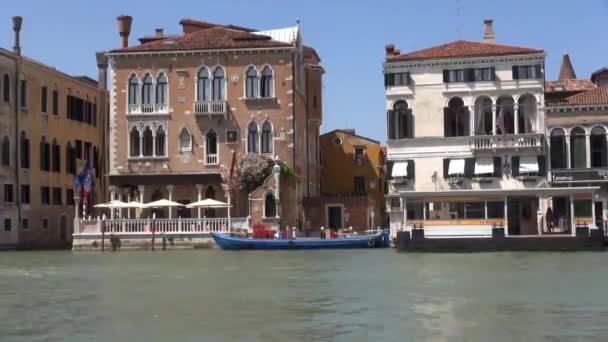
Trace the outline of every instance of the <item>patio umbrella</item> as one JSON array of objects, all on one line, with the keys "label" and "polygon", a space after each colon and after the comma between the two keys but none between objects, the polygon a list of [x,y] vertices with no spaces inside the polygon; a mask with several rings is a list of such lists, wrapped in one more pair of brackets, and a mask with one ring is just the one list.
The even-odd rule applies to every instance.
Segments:
[{"label": "patio umbrella", "polygon": [[176,202],[170,201],[165,199],[161,199],[156,201],[147,203],[142,205],[141,208],[155,208],[174,207],[179,207],[184,206],[183,204]]},{"label": "patio umbrella", "polygon": [[231,207],[230,205],[224,202],[219,201],[212,199],[206,199],[191,203],[186,206],[189,208],[226,208]]},{"label": "patio umbrella", "polygon": [[139,202],[135,201],[131,201],[126,203],[125,204],[124,208],[137,208],[135,209],[143,208],[143,204]]},{"label": "patio umbrella", "polygon": [[99,208],[112,208],[110,209],[117,208],[125,208],[126,206],[128,204],[119,200],[114,200],[109,202],[95,205],[94,207]]}]

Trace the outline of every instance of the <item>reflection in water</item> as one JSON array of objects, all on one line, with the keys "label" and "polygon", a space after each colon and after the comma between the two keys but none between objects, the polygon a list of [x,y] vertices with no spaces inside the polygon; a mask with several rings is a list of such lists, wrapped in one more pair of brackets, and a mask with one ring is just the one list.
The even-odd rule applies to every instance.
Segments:
[{"label": "reflection in water", "polygon": [[237,252],[209,251],[109,253],[103,254],[73,254],[66,252],[30,252],[2,253],[0,260],[0,341],[63,341],[67,340],[124,341],[393,341],[416,340],[449,341],[603,340],[608,334],[608,301],[603,284],[608,284],[608,257],[600,253],[399,254],[391,250],[356,251]]}]

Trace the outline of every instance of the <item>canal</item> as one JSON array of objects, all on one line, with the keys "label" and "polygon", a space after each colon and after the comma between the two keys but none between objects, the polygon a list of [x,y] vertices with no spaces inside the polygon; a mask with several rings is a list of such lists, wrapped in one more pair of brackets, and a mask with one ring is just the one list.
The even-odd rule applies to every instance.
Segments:
[{"label": "canal", "polygon": [[553,340],[606,340],[608,333],[608,253],[495,253],[473,254],[401,254],[391,250],[261,252],[226,252],[218,250],[190,251],[96,253],[46,252],[0,252],[0,341],[375,341],[530,341]]}]

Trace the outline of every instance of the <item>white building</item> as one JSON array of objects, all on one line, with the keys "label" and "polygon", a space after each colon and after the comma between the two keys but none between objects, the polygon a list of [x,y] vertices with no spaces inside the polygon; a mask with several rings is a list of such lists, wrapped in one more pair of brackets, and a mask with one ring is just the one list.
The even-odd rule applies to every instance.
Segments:
[{"label": "white building", "polygon": [[[392,233],[421,225],[425,227],[425,234],[450,235],[491,235],[492,226],[504,226],[506,235],[541,234],[546,228],[544,217],[553,196],[579,194],[589,199],[596,187],[552,188],[546,178],[546,143],[544,123],[544,70],[545,54],[543,50],[495,43],[492,20],[485,20],[484,41],[459,40],[415,51],[402,53],[391,44],[387,45],[384,67],[386,94],[389,192],[387,207],[389,211]],[[574,232],[575,220],[565,214],[556,213],[562,231]]]}]

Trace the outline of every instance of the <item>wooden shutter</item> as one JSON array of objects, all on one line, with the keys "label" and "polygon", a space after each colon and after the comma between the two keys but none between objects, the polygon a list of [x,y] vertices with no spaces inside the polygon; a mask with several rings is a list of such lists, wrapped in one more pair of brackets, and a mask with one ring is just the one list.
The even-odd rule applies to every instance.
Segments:
[{"label": "wooden shutter", "polygon": [[512,157],[511,168],[511,172],[513,177],[516,177],[520,175],[519,170],[519,164],[520,159],[519,156],[514,156]]},{"label": "wooden shutter", "polygon": [[443,159],[443,177],[444,179],[448,179],[448,171],[450,159]]},{"label": "wooden shutter", "polygon": [[[470,134],[470,111],[467,109],[465,109],[463,114],[464,126],[464,136],[469,136]],[[469,107],[464,107],[467,108]]]},{"label": "wooden shutter", "polygon": [[465,177],[470,178],[472,178],[473,177],[475,173],[474,170],[475,166],[476,158],[466,158],[465,161],[465,170],[464,168]]},{"label": "wooden shutter", "polygon": [[411,139],[414,138],[414,127],[413,129],[414,122],[411,108],[407,110],[406,118],[407,128],[406,137]]},{"label": "wooden shutter", "polygon": [[449,83],[449,70],[443,70],[443,82],[445,83]]},{"label": "wooden shutter", "polygon": [[515,80],[519,79],[518,66],[512,66],[512,75],[514,80]]},{"label": "wooden shutter", "polygon": [[407,174],[407,179],[411,180],[415,180],[415,164],[414,160],[409,160],[408,163],[407,170],[408,176]]},{"label": "wooden shutter", "polygon": [[491,81],[495,81],[496,79],[496,72],[495,67],[491,67],[490,70],[490,75]]},{"label": "wooden shutter", "polygon": [[502,176],[502,158],[500,157],[494,157],[493,159],[494,173],[494,177],[501,178]]},{"label": "wooden shutter", "polygon": [[537,64],[536,66],[535,64],[536,77],[537,79],[541,79],[543,78],[542,75],[542,68],[541,64]]},{"label": "wooden shutter", "polygon": [[538,158],[539,175],[541,176],[545,176],[547,175],[547,171],[546,156],[544,155],[539,155]]}]

